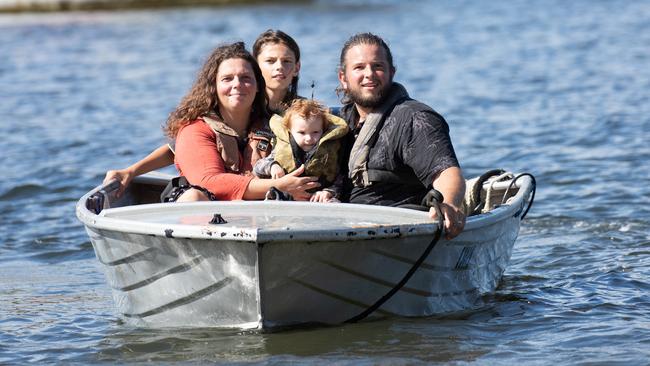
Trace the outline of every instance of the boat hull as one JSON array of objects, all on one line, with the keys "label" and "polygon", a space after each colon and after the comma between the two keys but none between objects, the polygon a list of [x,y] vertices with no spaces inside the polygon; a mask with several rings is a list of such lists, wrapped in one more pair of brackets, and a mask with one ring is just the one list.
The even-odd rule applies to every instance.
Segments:
[{"label": "boat hull", "polygon": [[138,326],[203,327],[257,327],[260,321],[257,270],[257,249],[254,243],[229,242],[225,241],[216,243],[209,240],[170,238],[87,228],[97,258],[102,265],[118,311],[127,321]]},{"label": "boat hull", "polygon": [[[103,185],[82,197],[77,207],[77,215],[85,225],[98,260],[103,266],[118,311],[127,322],[140,326],[161,327],[206,327],[273,328],[304,324],[338,324],[348,321],[374,304],[400,282],[433,240],[437,225],[424,213],[406,209],[344,204],[316,204],[292,202],[208,202],[188,204],[151,204],[130,206],[129,202],[102,202],[103,210],[94,209],[89,203],[98,193],[110,197]],[[526,180],[511,201],[485,214],[469,217],[464,231],[452,240],[440,239],[404,286],[372,313],[369,318],[392,316],[420,317],[452,313],[476,308],[481,296],[495,290],[507,266],[519,231],[522,212],[532,188]],[[220,212],[231,223],[224,226],[209,223],[213,212]],[[307,222],[321,219],[323,227],[302,228],[294,221],[300,218]]]},{"label": "boat hull", "polygon": [[[262,327],[272,327],[312,322],[331,324],[343,323],[359,314],[372,305],[394,287],[410,269],[432,240],[432,236],[412,236],[414,237],[342,242],[323,242],[297,246],[293,243],[274,243],[260,247],[259,260],[261,311]],[[507,266],[518,231],[518,222],[502,222],[476,232],[465,232],[452,241],[441,240],[406,284],[370,317],[391,316],[416,317],[438,315],[467,310],[476,307],[479,297],[494,290]]]}]

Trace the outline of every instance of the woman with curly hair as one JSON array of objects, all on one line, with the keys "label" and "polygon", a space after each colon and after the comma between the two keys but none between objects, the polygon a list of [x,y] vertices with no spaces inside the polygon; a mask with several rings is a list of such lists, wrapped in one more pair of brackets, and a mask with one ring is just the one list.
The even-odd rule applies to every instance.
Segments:
[{"label": "woman with curly hair", "polygon": [[[268,105],[272,112],[281,114],[293,100],[298,98],[298,76],[300,68],[300,50],[295,40],[285,32],[269,29],[258,36],[253,45],[253,55],[261,70],[266,85],[264,89],[268,98]],[[116,178],[121,184],[118,195],[122,193],[131,180],[136,176],[173,164],[175,158],[173,150],[168,144],[161,146],[139,161],[124,169],[108,171],[104,180],[106,182]]]},{"label": "woman with curly hair", "polygon": [[265,82],[260,69],[252,55],[245,48],[242,41],[216,48],[207,59],[191,89],[169,117],[165,129],[167,136],[176,141],[175,164],[184,181],[175,187],[165,201],[228,200],[251,199],[261,199],[271,187],[286,190],[300,199],[309,199],[308,190],[318,186],[313,177],[299,177],[304,169],[277,179],[257,179],[251,173],[253,164],[271,151],[270,140],[272,136],[267,123],[269,116]]}]

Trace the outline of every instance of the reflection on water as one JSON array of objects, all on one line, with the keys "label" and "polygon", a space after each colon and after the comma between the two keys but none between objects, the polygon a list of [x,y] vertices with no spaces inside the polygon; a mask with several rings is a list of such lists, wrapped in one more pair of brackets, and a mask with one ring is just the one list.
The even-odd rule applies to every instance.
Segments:
[{"label": "reflection on water", "polygon": [[[568,364],[600,362],[607,364],[645,364],[650,357],[647,315],[650,310],[650,206],[648,134],[650,130],[650,4],[644,1],[532,1],[486,2],[358,0],[337,0],[304,5],[174,9],[147,11],[0,15],[0,162],[4,173],[0,189],[0,364],[22,364],[26,362],[60,363],[207,362],[342,364],[493,363]],[[101,181],[107,169],[127,166],[164,142],[160,126],[192,81],[203,58],[216,44],[242,39],[250,45],[258,33],[269,28],[279,28],[295,36],[302,48],[301,94],[311,95],[310,82],[315,81],[314,97],[329,105],[337,105],[335,71],[342,43],[353,32],[371,30],[388,39],[397,67],[396,79],[406,85],[412,96],[433,105],[448,120],[456,150],[467,177],[495,168],[533,172],[539,185],[535,205],[525,220],[502,284],[478,311],[449,318],[389,319],[370,323],[272,333],[203,329],[135,329],[117,319],[109,288],[83,228],[73,213],[76,200]]]},{"label": "reflection on water", "polygon": [[[310,329],[301,329],[272,333],[253,331],[201,329],[182,329],[158,331],[146,330],[121,330],[105,337],[98,358],[107,360],[168,362],[197,360],[238,362],[243,361],[297,362],[306,358],[322,355],[321,362],[347,362],[403,364],[426,362],[471,361],[489,352],[478,347],[470,351],[462,351],[460,343],[455,340],[458,336],[456,327],[458,321],[431,319],[426,321],[437,324],[437,330],[422,328],[422,320],[412,321],[405,318],[398,321],[376,321],[360,324]],[[417,358],[412,356],[421,353]]]}]

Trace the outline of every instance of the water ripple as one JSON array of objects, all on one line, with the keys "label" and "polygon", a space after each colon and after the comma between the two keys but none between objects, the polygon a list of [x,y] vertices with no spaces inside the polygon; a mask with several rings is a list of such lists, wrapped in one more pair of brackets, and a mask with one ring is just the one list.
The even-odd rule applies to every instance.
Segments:
[{"label": "water ripple", "polygon": [[[584,1],[435,2],[376,0],[334,0],[301,5],[222,8],[188,8],[151,11],[0,15],[0,135],[0,158],[6,179],[0,180],[0,358],[0,363],[153,363],[316,364],[500,364],[516,362],[530,364],[642,364],[650,360],[647,315],[650,310],[650,179],[648,135],[650,131],[650,5],[642,0]],[[76,200],[101,181],[106,170],[129,165],[165,141],[160,126],[191,83],[199,64],[215,44],[242,39],[249,45],[258,33],[268,28],[280,28],[295,36],[302,48],[301,90],[306,92],[314,79],[316,98],[335,106],[336,68],[340,47],[351,32],[372,30],[389,40],[397,68],[396,80],[403,82],[413,97],[430,104],[447,118],[458,157],[468,178],[494,168],[533,172],[538,182],[537,200],[524,222],[507,271],[497,291],[481,300],[483,306],[470,313],[430,319],[392,319],[364,324],[272,334],[206,329],[130,329],[115,316],[109,289],[97,264],[87,236],[74,214]]]},{"label": "water ripple", "polygon": [[9,200],[30,197],[40,192],[44,187],[38,184],[25,183],[27,184],[21,184],[17,186],[12,187],[6,192],[0,194],[0,200],[9,201]]}]

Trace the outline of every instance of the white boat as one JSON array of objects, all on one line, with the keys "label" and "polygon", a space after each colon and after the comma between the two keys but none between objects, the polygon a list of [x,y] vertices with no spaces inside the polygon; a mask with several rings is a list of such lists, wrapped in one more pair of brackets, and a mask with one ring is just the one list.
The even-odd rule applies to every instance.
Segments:
[{"label": "white boat", "polygon": [[309,324],[335,324],[369,318],[392,316],[419,317],[451,313],[476,308],[478,298],[495,289],[509,261],[521,222],[534,198],[535,182],[531,175],[524,174],[514,179],[511,174],[479,182],[471,207],[487,204],[486,213],[469,216],[464,231],[453,240],[435,239],[440,233],[438,222],[429,218],[427,213],[410,209],[350,204],[322,204],[305,202],[251,201],[178,203],[158,203],[160,193],[171,177],[159,174],[149,174],[135,179],[120,200],[114,197],[115,183],[96,187],[79,200],[75,212],[85,226],[99,261],[103,266],[118,312],[129,322],[138,326],[163,327],[209,327],[270,328]]}]

